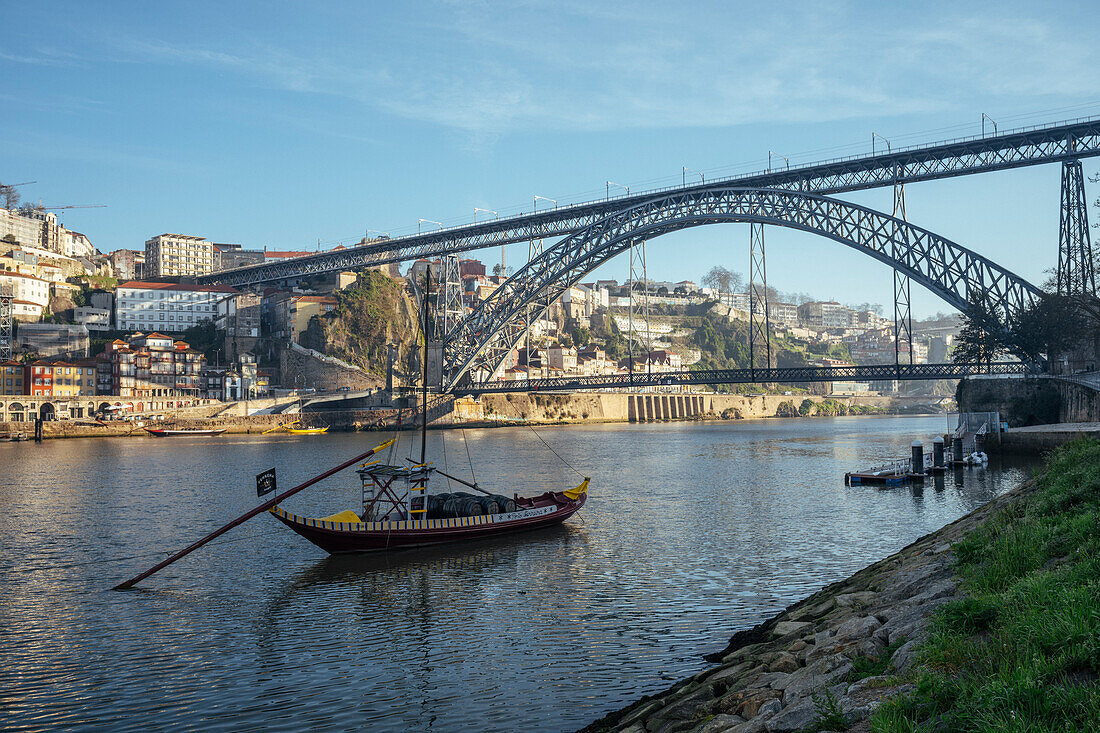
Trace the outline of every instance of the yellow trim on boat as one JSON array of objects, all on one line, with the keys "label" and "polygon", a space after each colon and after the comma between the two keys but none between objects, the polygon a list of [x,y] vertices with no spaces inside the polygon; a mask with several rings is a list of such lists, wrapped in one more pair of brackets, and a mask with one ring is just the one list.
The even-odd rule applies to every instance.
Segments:
[{"label": "yellow trim on boat", "polygon": [[583,482],[575,488],[562,492],[569,500],[577,500],[581,496],[587,493],[590,479],[589,477],[585,477]]}]

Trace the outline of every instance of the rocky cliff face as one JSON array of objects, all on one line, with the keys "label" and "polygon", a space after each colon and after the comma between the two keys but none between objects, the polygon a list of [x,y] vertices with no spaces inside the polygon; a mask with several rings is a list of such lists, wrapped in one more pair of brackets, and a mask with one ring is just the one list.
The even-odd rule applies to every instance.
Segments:
[{"label": "rocky cliff face", "polygon": [[386,375],[389,344],[396,344],[399,352],[395,368],[398,375],[409,370],[410,354],[416,354],[418,334],[416,305],[406,291],[404,281],[392,278],[378,271],[368,271],[360,275],[357,283],[335,294],[339,302],[336,309],[323,317],[314,318],[301,338],[301,345],[338,358],[360,367],[382,378]]}]

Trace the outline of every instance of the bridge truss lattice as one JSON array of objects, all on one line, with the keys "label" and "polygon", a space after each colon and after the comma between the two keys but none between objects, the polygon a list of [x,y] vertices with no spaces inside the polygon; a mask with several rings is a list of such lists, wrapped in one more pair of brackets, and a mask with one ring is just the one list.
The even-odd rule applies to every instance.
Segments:
[{"label": "bridge truss lattice", "polygon": [[549,291],[551,303],[588,273],[640,241],[699,225],[737,222],[776,225],[818,234],[856,249],[900,271],[961,311],[976,292],[1008,313],[1031,306],[1039,296],[1039,289],[984,257],[945,238],[897,218],[839,199],[778,189],[713,188],[707,187],[656,196],[610,215],[563,239],[523,267],[475,309],[449,337],[444,361],[451,371],[445,386],[452,388],[472,369],[491,376],[520,339],[524,326],[523,311],[540,291]]}]

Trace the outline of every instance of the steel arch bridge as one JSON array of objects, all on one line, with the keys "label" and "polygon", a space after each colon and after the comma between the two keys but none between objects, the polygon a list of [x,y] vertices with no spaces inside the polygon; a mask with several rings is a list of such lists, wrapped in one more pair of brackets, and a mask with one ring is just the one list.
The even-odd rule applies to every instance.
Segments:
[{"label": "steel arch bridge", "polygon": [[250,287],[291,278],[471,251],[518,242],[572,235],[622,210],[637,206],[655,197],[681,193],[720,190],[733,186],[748,188],[774,188],[828,195],[1056,163],[1068,163],[1100,155],[1100,119],[1089,118],[909,147],[734,176],[730,178],[608,198],[434,231],[375,241],[358,246],[278,262],[254,265],[198,276],[198,283]]},{"label": "steel arch bridge", "polygon": [[451,391],[473,369],[494,374],[524,333],[527,307],[538,299],[542,304],[555,302],[563,292],[592,271],[630,247],[660,235],[697,226],[721,223],[756,223],[781,226],[823,236],[858,250],[909,276],[960,310],[965,309],[972,295],[979,293],[1007,312],[1032,305],[1041,292],[1029,282],[975,252],[920,227],[866,207],[829,197],[780,188],[711,187],[679,190],[652,197],[602,217],[566,237],[521,268],[444,337],[445,391]]}]

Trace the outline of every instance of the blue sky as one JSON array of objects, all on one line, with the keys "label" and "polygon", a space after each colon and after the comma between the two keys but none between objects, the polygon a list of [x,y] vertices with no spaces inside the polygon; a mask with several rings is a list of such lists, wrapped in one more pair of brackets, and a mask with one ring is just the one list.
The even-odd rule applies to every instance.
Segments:
[{"label": "blue sky", "polygon": [[[0,181],[38,180],[23,190],[25,199],[50,205],[104,203],[108,208],[67,210],[65,224],[87,234],[99,249],[138,248],[152,235],[171,230],[257,248],[300,249],[358,240],[368,228],[395,234],[416,230],[418,217],[452,223],[472,220],[474,206],[506,212],[530,210],[534,194],[564,201],[597,198],[609,179],[638,190],[679,181],[683,165],[715,175],[765,168],[769,149],[799,162],[869,151],[872,130],[898,145],[978,133],[983,111],[1004,128],[1100,113],[1100,49],[1091,32],[1100,26],[1100,10],[1088,3],[770,3],[527,2],[513,3],[18,3],[5,0],[0,7],[10,22],[0,36]],[[910,220],[978,251],[1035,282],[1057,261],[1058,167],[1049,167],[910,186],[906,193]],[[767,229],[769,282],[783,291],[802,291],[851,303],[891,301],[891,278],[885,267],[830,241],[776,228]],[[747,271],[747,225],[700,227],[651,241],[648,254],[651,277],[695,280],[714,263]],[[947,308],[935,296],[914,292],[914,310],[921,315]],[[888,210],[889,191],[851,195],[852,200]],[[627,263],[615,261],[599,274],[624,279]],[[507,254],[512,264],[526,257],[526,246],[516,245]],[[1086,173],[1096,174],[1100,163],[1086,160]]]}]

